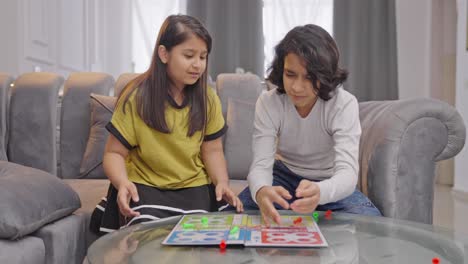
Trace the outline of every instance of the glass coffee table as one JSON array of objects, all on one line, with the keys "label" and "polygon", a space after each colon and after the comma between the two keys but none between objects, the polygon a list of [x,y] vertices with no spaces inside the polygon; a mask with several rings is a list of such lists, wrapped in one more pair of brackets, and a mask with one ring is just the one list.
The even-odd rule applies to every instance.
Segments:
[{"label": "glass coffee table", "polygon": [[[196,246],[198,247],[167,246],[160,244],[179,220],[180,216],[168,218],[163,220],[136,225],[104,236],[93,243],[88,250],[87,261],[92,264],[97,263],[214,263],[218,264],[239,263],[285,263],[289,264],[304,263],[425,263],[431,264],[433,258],[438,258],[441,263],[468,263],[468,235],[457,233],[447,229],[428,225],[382,217],[372,217],[340,213],[333,213],[332,218],[327,220],[321,212],[318,224],[329,246],[325,248],[261,248],[229,247],[225,250],[221,250],[217,247]],[[281,214],[294,214],[290,211],[281,211]],[[258,214],[258,212],[252,211],[246,214]]]}]

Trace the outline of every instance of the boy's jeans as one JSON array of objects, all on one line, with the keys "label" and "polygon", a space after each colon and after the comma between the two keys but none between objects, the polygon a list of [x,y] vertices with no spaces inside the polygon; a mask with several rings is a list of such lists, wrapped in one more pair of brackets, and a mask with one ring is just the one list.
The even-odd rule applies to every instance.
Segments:
[{"label": "boy's jeans", "polygon": [[[353,194],[339,201],[317,206],[316,210],[321,211],[331,210],[334,211],[364,215],[377,216],[383,216],[380,212],[366,196],[356,189]],[[276,160],[274,164],[273,173],[273,186],[282,186],[294,197],[287,202],[291,203],[298,198],[295,197],[295,191],[300,182],[304,178],[294,173],[290,170],[280,161]],[[259,209],[256,203],[252,199],[249,187],[246,187],[239,195],[240,200],[243,202],[244,210],[257,210]],[[231,205],[224,210],[236,210]],[[275,209],[284,209],[275,203]]]}]

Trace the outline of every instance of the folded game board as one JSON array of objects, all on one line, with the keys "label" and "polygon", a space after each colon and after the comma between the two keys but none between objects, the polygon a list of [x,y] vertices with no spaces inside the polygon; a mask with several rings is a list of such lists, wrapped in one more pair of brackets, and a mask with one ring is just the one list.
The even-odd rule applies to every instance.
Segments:
[{"label": "folded game board", "polygon": [[264,226],[261,216],[256,215],[236,214],[222,214],[208,215],[199,214],[195,215],[184,215],[163,242],[164,245],[196,246],[205,245],[220,245],[220,243],[225,243],[225,245],[243,245],[249,247],[327,247],[328,245],[325,239],[313,217],[309,215],[285,215],[281,216],[282,220],[281,226],[274,224],[268,226]]}]

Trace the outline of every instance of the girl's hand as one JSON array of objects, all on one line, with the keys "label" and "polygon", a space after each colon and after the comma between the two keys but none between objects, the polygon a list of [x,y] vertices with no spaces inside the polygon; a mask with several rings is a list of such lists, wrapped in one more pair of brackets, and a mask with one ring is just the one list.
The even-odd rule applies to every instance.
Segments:
[{"label": "girl's hand", "polygon": [[319,202],[320,198],[320,190],[319,186],[315,183],[311,181],[307,180],[301,180],[301,181],[296,189],[296,196],[298,199],[294,201],[291,205],[291,209],[295,212],[304,214],[311,213],[315,210]]},{"label": "girl's hand", "polygon": [[138,202],[139,199],[137,189],[134,183],[128,180],[126,180],[120,184],[118,188],[117,201],[120,212],[120,213],[126,217],[133,217],[138,216],[141,214],[139,212],[132,210],[129,206],[130,200],[131,198],[134,202]]},{"label": "girl's hand", "polygon": [[225,200],[227,202],[234,207],[235,207],[237,212],[239,213],[243,212],[243,204],[230,188],[227,183],[218,183],[215,188],[216,198],[217,201],[221,201],[221,199]]}]

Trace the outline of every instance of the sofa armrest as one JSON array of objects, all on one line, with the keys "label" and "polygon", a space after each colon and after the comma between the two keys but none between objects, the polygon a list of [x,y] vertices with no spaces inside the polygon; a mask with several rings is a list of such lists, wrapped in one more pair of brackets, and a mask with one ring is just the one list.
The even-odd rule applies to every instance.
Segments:
[{"label": "sofa armrest", "polygon": [[432,223],[433,197],[435,178],[435,162],[453,157],[462,149],[465,141],[466,132],[463,120],[455,108],[439,100],[420,98],[414,99],[391,101],[375,101],[360,103],[360,115],[362,130],[362,135],[360,145],[360,187],[382,212],[384,216],[427,223]]}]

